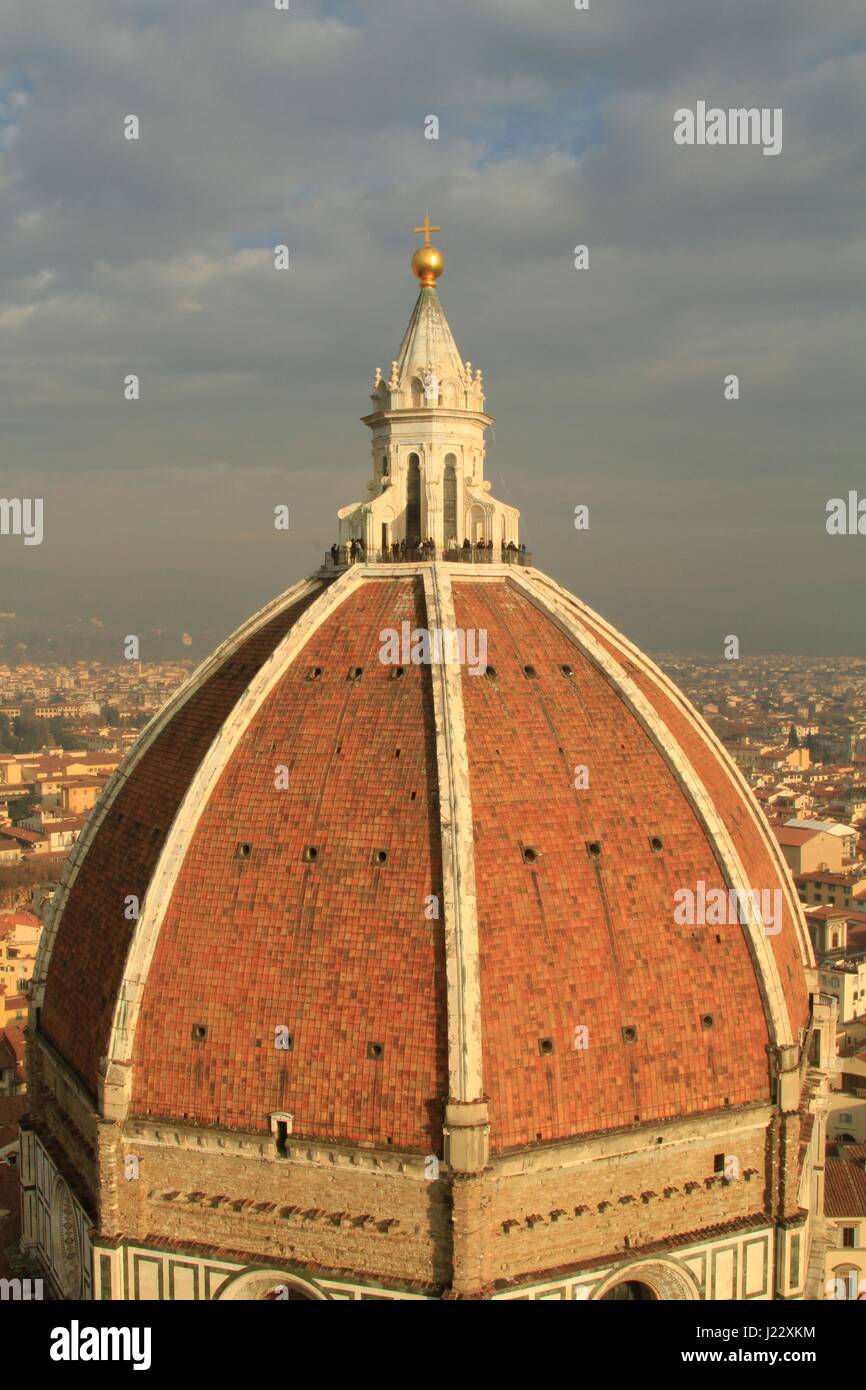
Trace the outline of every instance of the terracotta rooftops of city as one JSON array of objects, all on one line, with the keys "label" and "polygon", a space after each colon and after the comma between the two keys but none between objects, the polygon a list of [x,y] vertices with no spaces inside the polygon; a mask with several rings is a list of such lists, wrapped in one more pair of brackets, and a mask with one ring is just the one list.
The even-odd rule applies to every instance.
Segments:
[{"label": "terracotta rooftops of city", "polygon": [[0,936],[3,936],[14,930],[18,925],[37,929],[41,926],[39,917],[30,911],[13,909],[11,910],[0,911]]},{"label": "terracotta rooftops of city", "polygon": [[[866,867],[861,866],[846,873],[834,872],[819,870],[805,872],[794,875],[796,884],[816,882],[842,886],[852,886],[866,877]],[[859,891],[866,893],[866,886]]]},{"label": "terracotta rooftops of city", "polygon": [[[5,1055],[15,1063],[23,1063],[25,1050],[25,1031],[19,1024],[8,1024],[0,1033],[0,1045],[5,1051]],[[0,1065],[3,1065],[2,1059],[0,1059]]]},{"label": "terracotta rooftops of city", "polygon": [[803,906],[808,921],[817,920],[822,921],[841,918],[852,921],[862,920],[866,923],[866,913],[858,909],[825,905],[821,905],[813,907]]},{"label": "terracotta rooftops of city", "polygon": [[23,844],[33,845],[49,838],[45,832],[32,830],[20,826],[10,825],[2,825],[0,829],[0,839],[4,838],[17,841]]}]

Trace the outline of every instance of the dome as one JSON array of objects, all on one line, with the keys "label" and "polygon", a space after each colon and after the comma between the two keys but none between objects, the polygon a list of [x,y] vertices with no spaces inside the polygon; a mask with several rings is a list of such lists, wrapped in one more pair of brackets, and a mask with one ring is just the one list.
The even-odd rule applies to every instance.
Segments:
[{"label": "dome", "polygon": [[481,370],[461,358],[434,285],[424,283],[388,376],[376,371],[369,415],[371,473],[365,498],[338,511],[338,537],[321,567],[253,616],[194,673],[147,727],[107,785],[69,859],[40,939],[28,1028],[29,1120],[22,1132],[22,1237],[60,1297],[207,1299],[715,1299],[813,1296],[820,1271],[809,1246],[820,1203],[834,1032],[833,1001],[820,995],[804,916],[777,841],[741,774],[707,725],[664,673],[623,635],[541,571],[520,541],[520,516],[484,479],[486,412]]},{"label": "dome", "polygon": [[[656,666],[598,616],[534,568],[455,566],[435,584],[421,564],[313,576],[254,617],[179,692],[124,761],[75,852],[56,916],[38,1028],[94,1096],[125,1114],[268,1132],[272,1113],[289,1110],[296,1135],[439,1152],[447,1103],[465,1071],[468,1098],[488,1099],[491,1152],[770,1100],[774,1084],[767,1051],[795,1044],[809,1014],[808,944],[780,851],[740,775],[700,717]],[[778,923],[678,924],[674,908],[678,889],[703,883],[707,891],[751,885],[778,891],[783,909]],[[486,633],[486,669],[412,662],[408,639],[420,629]],[[383,632],[403,642],[402,665],[383,661]],[[130,898],[141,907],[137,921],[124,915]],[[274,1046],[280,1027],[291,1045]]]}]

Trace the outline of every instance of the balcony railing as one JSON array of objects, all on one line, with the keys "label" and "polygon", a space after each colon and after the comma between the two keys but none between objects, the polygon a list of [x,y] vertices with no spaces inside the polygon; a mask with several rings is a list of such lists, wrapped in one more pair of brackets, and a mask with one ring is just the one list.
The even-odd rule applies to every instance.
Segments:
[{"label": "balcony railing", "polygon": [[326,552],[324,563],[325,568],[344,568],[355,563],[395,564],[402,563],[415,564],[437,560],[453,563],[503,563],[521,566],[532,566],[533,561],[531,553],[525,550],[502,547],[471,546],[446,549],[417,546],[381,551],[351,550],[349,546],[343,545]]}]

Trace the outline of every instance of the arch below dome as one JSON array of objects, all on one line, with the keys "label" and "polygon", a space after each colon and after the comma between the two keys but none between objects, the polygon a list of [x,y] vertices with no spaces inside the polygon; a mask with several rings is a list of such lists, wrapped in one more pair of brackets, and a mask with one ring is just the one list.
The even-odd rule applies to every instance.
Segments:
[{"label": "arch below dome", "polygon": [[639,1281],[627,1280],[615,1285],[602,1296],[602,1301],[658,1301],[658,1295],[649,1285]]},{"label": "arch below dome", "polygon": [[591,1301],[610,1300],[615,1290],[631,1285],[648,1291],[649,1297],[625,1298],[621,1301],[699,1301],[702,1295],[694,1278],[688,1270],[672,1261],[657,1258],[632,1263],[621,1267],[609,1275],[592,1293]]},{"label": "arch below dome", "polygon": [[265,1270],[260,1268],[240,1271],[220,1287],[215,1296],[215,1301],[328,1301],[328,1295],[316,1286],[313,1282],[287,1270]]}]

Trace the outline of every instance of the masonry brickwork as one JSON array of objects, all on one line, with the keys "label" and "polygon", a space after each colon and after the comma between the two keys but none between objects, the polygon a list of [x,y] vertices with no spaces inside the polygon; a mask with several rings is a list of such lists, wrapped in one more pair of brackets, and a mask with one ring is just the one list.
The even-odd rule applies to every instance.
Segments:
[{"label": "masonry brickwork", "polygon": [[343,1162],[277,1161],[200,1153],[164,1146],[153,1146],[126,1139],[124,1153],[140,1157],[140,1179],[124,1181],[122,1155],[117,1156],[120,1229],[128,1239],[186,1241],[246,1251],[252,1264],[257,1256],[283,1259],[297,1268],[322,1268],[394,1282],[411,1281],[437,1288],[450,1282],[451,1211],[448,1184],[425,1182],[422,1164],[416,1162],[412,1174],[357,1169],[346,1154]]}]

